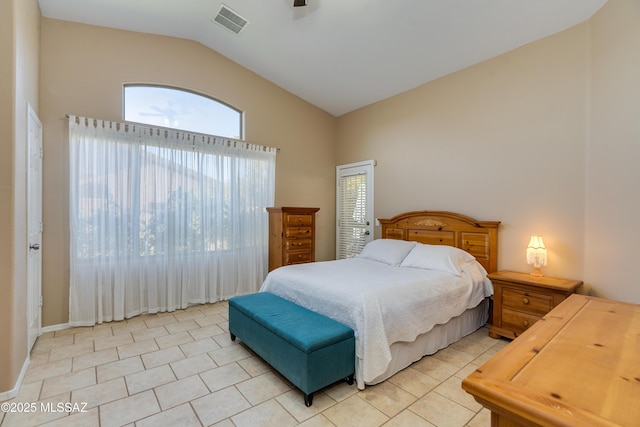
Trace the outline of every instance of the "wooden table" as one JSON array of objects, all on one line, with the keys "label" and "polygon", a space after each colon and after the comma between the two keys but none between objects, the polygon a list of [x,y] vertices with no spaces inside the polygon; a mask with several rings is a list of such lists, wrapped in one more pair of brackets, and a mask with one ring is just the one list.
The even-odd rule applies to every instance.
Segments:
[{"label": "wooden table", "polygon": [[478,402],[492,411],[492,426],[640,426],[640,305],[632,304],[575,294],[569,297],[463,381],[462,388],[473,395]]}]

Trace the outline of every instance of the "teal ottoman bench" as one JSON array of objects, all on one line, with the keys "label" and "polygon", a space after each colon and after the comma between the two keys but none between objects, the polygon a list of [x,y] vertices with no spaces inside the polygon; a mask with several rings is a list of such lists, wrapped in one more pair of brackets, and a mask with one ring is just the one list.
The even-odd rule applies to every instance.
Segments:
[{"label": "teal ottoman bench", "polygon": [[233,297],[229,300],[229,329],[231,340],[239,339],[304,393],[305,406],[311,406],[314,392],[343,379],[352,385],[355,371],[355,340],[353,330],[341,323],[268,292],[260,292],[251,294]]}]

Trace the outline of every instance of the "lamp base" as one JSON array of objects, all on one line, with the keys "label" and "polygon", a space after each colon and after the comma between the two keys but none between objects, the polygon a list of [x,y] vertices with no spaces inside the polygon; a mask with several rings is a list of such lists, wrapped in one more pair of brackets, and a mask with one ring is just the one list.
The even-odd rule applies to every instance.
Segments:
[{"label": "lamp base", "polygon": [[537,277],[542,277],[544,276],[540,268],[538,267],[534,267],[530,274],[531,275]]}]

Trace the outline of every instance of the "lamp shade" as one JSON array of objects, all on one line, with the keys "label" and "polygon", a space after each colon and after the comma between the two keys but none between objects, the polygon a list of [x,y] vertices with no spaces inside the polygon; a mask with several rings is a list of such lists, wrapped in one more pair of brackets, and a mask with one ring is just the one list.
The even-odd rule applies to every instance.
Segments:
[{"label": "lamp shade", "polygon": [[542,271],[541,273],[540,267],[547,265],[547,251],[545,246],[541,235],[532,235],[529,243],[527,249],[526,255],[527,263],[533,266],[534,270],[530,273],[535,276],[542,276]]}]

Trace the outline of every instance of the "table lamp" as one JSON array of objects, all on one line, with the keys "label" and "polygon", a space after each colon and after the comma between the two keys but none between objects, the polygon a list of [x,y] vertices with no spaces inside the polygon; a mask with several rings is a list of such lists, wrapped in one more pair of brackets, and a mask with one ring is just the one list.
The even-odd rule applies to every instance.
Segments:
[{"label": "table lamp", "polygon": [[527,263],[533,266],[533,269],[530,274],[533,276],[542,277],[543,275],[541,267],[547,265],[547,251],[545,246],[541,235],[532,235],[529,243],[527,248],[526,255]]}]

